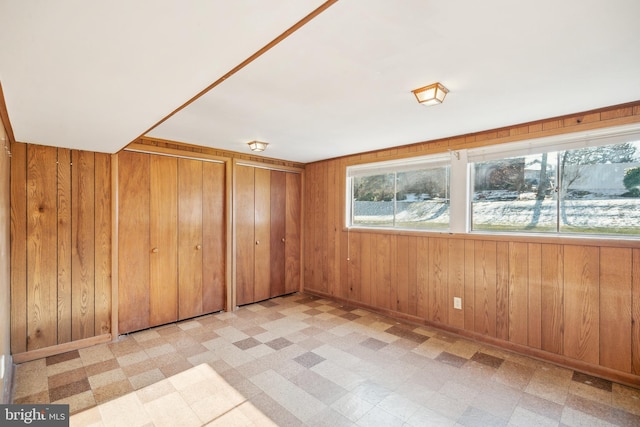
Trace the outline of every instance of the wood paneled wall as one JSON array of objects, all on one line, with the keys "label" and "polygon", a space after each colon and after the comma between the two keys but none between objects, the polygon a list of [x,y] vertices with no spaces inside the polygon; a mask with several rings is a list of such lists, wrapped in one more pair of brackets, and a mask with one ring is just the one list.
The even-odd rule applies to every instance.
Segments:
[{"label": "wood paneled wall", "polygon": [[[314,163],[306,165],[304,212],[304,290],[368,307],[402,318],[439,325],[469,336],[628,382],[640,383],[640,242],[608,240],[478,235],[454,235],[433,233],[345,230],[345,169],[347,165],[442,151],[452,147],[459,148],[500,143],[520,139],[617,125],[640,121],[640,103],[628,105],[492,131]],[[453,297],[462,297],[462,310],[453,309]]]},{"label": "wood paneled wall", "polygon": [[10,148],[12,144],[5,128],[5,118],[2,113],[5,109],[2,91],[0,85],[0,355],[4,357],[0,360],[0,364],[5,364],[0,369],[4,370],[5,374],[0,381],[0,403],[9,403],[10,397],[12,375],[10,351],[10,234]]},{"label": "wood paneled wall", "polygon": [[16,354],[110,333],[111,323],[111,178],[110,155],[105,154],[18,143],[13,145],[11,167],[11,341],[12,353]]}]

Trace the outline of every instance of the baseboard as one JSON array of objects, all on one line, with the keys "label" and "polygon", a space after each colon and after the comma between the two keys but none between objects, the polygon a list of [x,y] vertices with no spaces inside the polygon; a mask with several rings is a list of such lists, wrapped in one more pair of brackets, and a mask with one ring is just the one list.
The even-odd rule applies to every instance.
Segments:
[{"label": "baseboard", "polygon": [[111,334],[105,334],[88,338],[48,347],[43,348],[16,354],[13,355],[13,362],[17,364],[39,359],[46,357],[71,351],[92,346],[97,344],[106,343],[111,341]]}]

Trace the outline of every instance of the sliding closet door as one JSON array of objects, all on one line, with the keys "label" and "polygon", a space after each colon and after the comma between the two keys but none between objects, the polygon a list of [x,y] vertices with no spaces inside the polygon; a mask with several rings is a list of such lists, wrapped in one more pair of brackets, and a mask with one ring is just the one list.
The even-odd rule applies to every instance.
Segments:
[{"label": "sliding closet door", "polygon": [[203,231],[203,312],[208,313],[223,310],[225,305],[226,287],[226,251],[226,215],[225,192],[226,178],[225,174],[226,168],[225,163],[204,162],[203,163]]},{"label": "sliding closet door", "polygon": [[178,241],[177,218],[177,159],[165,156],[150,156],[150,248],[150,285],[149,289],[150,307],[150,326],[159,325],[176,321],[178,317],[178,282],[177,247]]},{"label": "sliding closet door", "polygon": [[118,295],[118,305],[119,331],[122,333],[146,328],[150,326],[149,311],[149,287],[150,275],[149,264],[150,258],[149,209],[150,189],[149,156],[145,154],[129,152],[123,152],[118,155],[118,192],[119,196],[118,205],[118,274],[119,278]]},{"label": "sliding closet door", "polygon": [[236,165],[235,170],[235,192],[234,196],[235,224],[235,270],[236,304],[241,305],[254,302],[254,254],[256,245],[255,232],[255,168],[246,166]]},{"label": "sliding closet door", "polygon": [[287,173],[280,171],[271,171],[271,181],[270,185],[271,199],[271,206],[270,223],[271,227],[270,262],[271,267],[270,274],[270,297],[282,295],[286,293],[285,280],[285,255],[286,233],[286,177]]},{"label": "sliding closet door", "polygon": [[254,271],[254,301],[259,301],[267,299],[271,297],[270,286],[271,260],[270,256],[271,228],[271,188],[270,183],[271,171],[267,169],[255,168],[255,237],[256,243],[255,248]]},{"label": "sliding closet door", "polygon": [[285,236],[285,293],[292,293],[300,290],[301,280],[300,272],[301,270],[301,208],[301,174],[297,173],[286,173],[286,182],[285,219],[286,227]]},{"label": "sliding closet door", "polygon": [[203,167],[201,161],[180,158],[178,162],[178,303],[178,319],[184,319],[196,316],[203,313],[202,296],[203,277],[202,273],[203,265],[203,241],[202,237],[203,229],[203,201],[202,192],[203,186],[202,175]]}]

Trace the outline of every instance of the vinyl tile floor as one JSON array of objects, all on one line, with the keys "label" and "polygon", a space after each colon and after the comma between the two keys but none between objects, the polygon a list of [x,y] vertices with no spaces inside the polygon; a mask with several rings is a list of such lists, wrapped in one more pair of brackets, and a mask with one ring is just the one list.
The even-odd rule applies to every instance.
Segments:
[{"label": "vinyl tile floor", "polygon": [[495,348],[431,328],[404,323],[364,310],[307,295],[296,294],[242,307],[236,311],[219,313],[126,335],[113,342],[16,365],[13,403],[69,403],[73,426],[334,426],[640,426],[640,390]]}]

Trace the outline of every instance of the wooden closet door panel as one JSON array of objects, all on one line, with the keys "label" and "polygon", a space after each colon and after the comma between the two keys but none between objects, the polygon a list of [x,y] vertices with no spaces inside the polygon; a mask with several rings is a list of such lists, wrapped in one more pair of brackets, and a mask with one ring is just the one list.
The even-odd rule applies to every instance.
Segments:
[{"label": "wooden closet door panel", "polygon": [[255,268],[254,279],[254,301],[261,301],[270,297],[270,239],[271,217],[270,185],[271,171],[266,169],[255,168],[255,231],[256,247],[254,257]]},{"label": "wooden closet door panel", "polygon": [[234,196],[235,202],[235,261],[236,269],[235,273],[236,305],[243,305],[254,301],[254,268],[255,236],[255,168],[246,166],[235,165],[235,192]]},{"label": "wooden closet door panel", "polygon": [[282,295],[286,293],[285,282],[285,270],[286,214],[286,177],[287,173],[280,171],[271,171],[270,178],[270,196],[271,200],[270,219],[270,297]]},{"label": "wooden closet door panel", "polygon": [[297,173],[286,173],[286,229],[285,238],[286,242],[285,247],[285,293],[292,293],[300,290],[301,259],[300,255],[301,249],[301,175]]},{"label": "wooden closet door panel", "polygon": [[27,146],[27,235],[27,329],[27,352],[57,344],[57,207],[56,203],[57,179],[57,148],[32,145]]},{"label": "wooden closet door panel", "polygon": [[149,196],[150,192],[149,155],[124,151],[118,155],[118,186],[119,190],[118,213],[118,274],[119,278],[118,297],[118,314],[119,332],[124,333],[149,327],[149,259],[150,251],[149,228]]},{"label": "wooden closet door panel", "polygon": [[76,340],[95,336],[95,156],[93,152],[73,150],[71,154],[72,158],[72,215],[71,219],[72,231],[72,339]]},{"label": "wooden closet door panel", "polygon": [[226,167],[224,163],[203,162],[203,310],[207,313],[224,309],[225,301],[225,287],[226,281],[225,268],[226,264],[225,259],[226,238],[225,227],[226,222],[225,195],[225,177]]},{"label": "wooden closet door panel", "polygon": [[178,162],[178,292],[179,309],[178,313],[179,319],[189,318],[203,313],[202,306],[202,270],[203,264],[202,237],[203,227],[202,206],[203,202],[202,193],[203,186],[202,181],[202,162],[197,160],[184,159],[180,158]]},{"label": "wooden closet door panel", "polygon": [[153,326],[173,322],[178,319],[178,274],[177,255],[178,235],[177,218],[178,214],[177,175],[177,159],[163,156],[151,156],[150,161],[150,264],[150,285],[149,289],[150,307],[150,325]]}]

